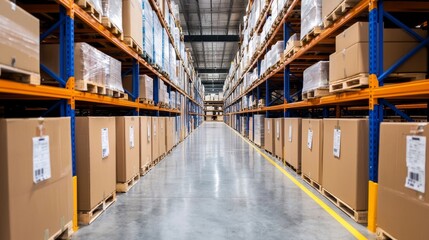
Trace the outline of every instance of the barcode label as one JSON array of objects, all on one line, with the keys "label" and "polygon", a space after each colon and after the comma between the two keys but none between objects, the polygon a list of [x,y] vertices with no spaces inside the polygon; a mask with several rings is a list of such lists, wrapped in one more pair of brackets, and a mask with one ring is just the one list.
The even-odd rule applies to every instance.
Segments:
[{"label": "barcode label", "polygon": [[49,136],[45,136],[43,137],[34,137],[33,140],[33,181],[35,184],[48,179],[51,178],[50,154],[49,143]]},{"label": "barcode label", "polygon": [[292,136],[293,127],[292,129],[292,124],[290,124],[289,127],[289,131],[288,136],[289,142],[292,142],[292,138],[293,134]]},{"label": "barcode label", "polygon": [[425,182],[426,152],[426,137],[413,135],[414,136],[407,136],[406,139],[407,140],[406,147],[406,153],[407,175],[406,180],[405,187],[415,190],[422,193],[425,193]]},{"label": "barcode label", "polygon": [[308,129],[307,142],[307,146],[310,150],[312,149],[313,131],[310,129]]},{"label": "barcode label", "polygon": [[334,129],[333,144],[333,153],[334,157],[335,157],[339,158],[340,156],[341,137],[341,130],[339,129]]},{"label": "barcode label", "polygon": [[102,157],[103,159],[109,156],[109,143],[108,128],[102,128],[101,130],[101,134],[102,142],[101,140],[102,153]]},{"label": "barcode label", "polygon": [[130,126],[129,129],[129,140],[130,148],[134,148],[135,147],[134,134],[134,126]]}]

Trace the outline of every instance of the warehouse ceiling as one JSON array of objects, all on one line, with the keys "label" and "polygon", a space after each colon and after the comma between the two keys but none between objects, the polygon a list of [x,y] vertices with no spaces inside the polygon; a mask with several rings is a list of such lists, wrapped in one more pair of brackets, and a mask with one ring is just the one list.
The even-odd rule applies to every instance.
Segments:
[{"label": "warehouse ceiling", "polygon": [[218,92],[222,91],[223,84],[229,70],[230,65],[238,49],[239,33],[239,26],[245,13],[247,0],[180,0],[180,19],[185,37],[186,47],[191,51],[194,64],[205,87],[205,91],[208,93]]}]

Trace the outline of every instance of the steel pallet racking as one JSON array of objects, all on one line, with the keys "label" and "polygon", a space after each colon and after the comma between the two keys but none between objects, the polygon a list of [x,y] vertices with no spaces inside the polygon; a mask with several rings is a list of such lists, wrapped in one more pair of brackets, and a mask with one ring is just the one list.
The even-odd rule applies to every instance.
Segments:
[{"label": "steel pallet racking", "polygon": [[[428,46],[429,38],[424,38],[415,33],[410,27],[410,21],[404,24],[403,19],[412,19],[416,16],[409,13],[429,13],[429,2],[417,1],[361,0],[351,9],[336,20],[289,58],[281,59],[277,67],[261,78],[260,71],[260,61],[275,39],[288,40],[291,32],[296,32],[300,19],[296,13],[300,11],[300,0],[293,0],[277,25],[273,26],[274,30],[264,45],[254,55],[250,64],[239,77],[236,83],[226,90],[224,98],[225,122],[231,118],[235,118],[239,129],[241,128],[240,116],[251,116],[256,113],[265,113],[266,117],[275,116],[288,117],[296,115],[298,111],[304,115],[311,116],[327,117],[331,116],[340,117],[348,112],[352,115],[354,110],[358,110],[360,115],[364,110],[364,115],[369,116],[369,168],[368,229],[374,233],[376,229],[378,166],[379,128],[387,111],[401,117],[407,121],[414,120],[404,112],[410,109],[416,109],[427,114],[427,98],[429,94],[429,80],[425,79],[401,83],[384,85],[384,79],[417,52],[421,49]],[[351,92],[346,92],[309,100],[303,102],[300,95],[302,72],[308,64],[321,60],[327,60],[333,51],[334,37],[356,21],[369,20],[369,44],[370,48],[369,61],[369,87]],[[401,28],[421,43],[385,71],[383,69],[383,31],[386,21],[392,26]],[[238,91],[246,73],[255,68],[258,69],[259,79],[252,85],[242,92]],[[253,96],[256,101],[264,98],[266,106],[253,108],[249,105],[247,110],[243,110],[240,101],[245,96]],[[273,96],[276,90],[284,91],[280,96]],[[230,75],[234,75],[238,68],[238,63],[237,68],[233,69]],[[297,92],[291,93],[292,83]],[[277,99],[280,104],[273,104]],[[400,13],[398,18],[394,13]],[[422,18],[426,23],[428,18]],[[261,29],[258,24],[255,29]]]},{"label": "steel pallet racking", "polygon": [[[165,115],[170,116],[174,115],[181,116],[187,133],[200,125],[202,121],[203,105],[202,94],[199,90],[195,76],[187,69],[164,19],[154,0],[149,1],[167,32],[176,52],[176,56],[186,71],[186,87],[182,89],[162,74],[125,43],[115,36],[106,28],[72,0],[59,0],[55,1],[22,1],[19,5],[32,14],[48,16],[50,20],[42,23],[40,41],[59,43],[60,49],[59,63],[60,69],[59,76],[41,63],[41,70],[57,81],[58,86],[38,85],[33,85],[0,79],[0,92],[3,100],[49,101],[54,102],[42,116],[55,112],[62,116],[71,118],[73,189],[74,214],[73,218],[74,230],[78,230],[77,211],[77,186],[75,148],[75,119],[76,111],[82,106],[102,107],[112,109],[118,109],[128,115],[136,116],[143,114],[156,116]],[[101,43],[97,48],[122,61],[123,75],[132,75],[133,90],[127,93],[132,100],[117,98],[79,91],[74,89],[74,43],[79,40],[84,41],[83,34],[89,34],[95,37],[91,43]],[[153,83],[154,89],[158,89],[160,81],[166,82],[169,91],[176,90],[176,101],[182,99],[182,109],[170,109],[157,106],[159,98],[158,91],[154,91],[154,105],[140,103],[138,99],[139,93],[139,74],[147,74],[153,76]],[[184,129],[178,123],[175,129]],[[189,125],[193,118],[194,126]],[[48,38],[54,35],[56,39]],[[195,91],[190,90],[195,87]],[[76,28],[78,24],[80,28]]]}]

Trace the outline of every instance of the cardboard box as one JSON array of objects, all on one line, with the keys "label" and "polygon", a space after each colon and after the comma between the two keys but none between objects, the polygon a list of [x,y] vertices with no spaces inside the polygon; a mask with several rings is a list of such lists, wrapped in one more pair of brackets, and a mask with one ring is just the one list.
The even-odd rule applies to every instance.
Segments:
[{"label": "cardboard box", "polygon": [[322,185],[323,185],[323,181],[322,176],[323,169],[322,165],[323,161],[323,119],[302,119],[301,144],[301,153],[302,173],[314,181]]},{"label": "cardboard box", "polygon": [[[356,43],[350,47],[330,55],[329,74],[329,81],[333,82],[364,73],[368,75],[369,67],[369,47],[368,43]],[[394,64],[397,60],[401,58],[411,50],[417,46],[418,42],[386,42],[384,45],[384,70],[386,70]],[[394,73],[425,73],[427,68],[426,63],[427,49],[422,49],[397,69]]]},{"label": "cardboard box", "polygon": [[166,141],[166,117],[158,117],[159,121],[158,122],[159,143],[158,147],[159,155],[160,156],[166,153],[167,152]]},{"label": "cardboard box", "polygon": [[284,150],[284,130],[283,132],[284,124],[284,118],[277,118],[275,119],[274,120],[274,127],[275,131],[273,132],[274,136],[274,142],[275,156],[276,156],[282,159],[284,158],[283,154]]},{"label": "cardboard box", "polygon": [[367,210],[368,204],[368,149],[369,129],[368,120],[364,119],[323,119],[323,187],[331,194],[340,199],[355,210]]},{"label": "cardboard box", "polygon": [[[336,36],[336,52],[342,51],[344,49],[348,48],[357,43],[369,43],[369,22],[357,22],[351,26],[341,33]],[[394,28],[385,28],[384,31],[383,38],[384,42],[417,42],[417,40],[402,29]],[[419,29],[414,29],[414,31],[424,38],[426,36],[426,32]],[[331,1],[330,0],[324,0],[324,2],[334,2],[338,0]]]},{"label": "cardboard box", "polygon": [[96,205],[116,191],[116,129],[114,117],[76,117],[76,159],[78,183],[78,211],[91,211]]},{"label": "cardboard box", "polygon": [[159,149],[160,140],[159,137],[159,117],[152,117],[151,119],[152,121],[152,125],[151,123],[152,129],[152,134],[151,132],[152,138],[152,162],[157,159],[161,155]]},{"label": "cardboard box", "polygon": [[[153,102],[153,79],[146,75],[140,75],[139,78],[139,98],[143,98],[147,100],[152,100]],[[123,78],[123,85],[124,89],[125,89],[132,93],[133,92],[132,81],[132,76],[128,75]]]},{"label": "cardboard box", "polygon": [[284,139],[284,158],[286,162],[299,171],[301,170],[301,131],[302,123],[301,118],[285,118],[283,127],[284,131],[283,137]]},{"label": "cardboard box", "polygon": [[118,183],[124,183],[136,176],[139,172],[140,166],[139,154],[140,150],[139,136],[140,128],[139,118],[134,116],[128,116],[124,117],[116,117],[116,179]]},{"label": "cardboard box", "polygon": [[[46,239],[62,229],[67,224],[72,221],[73,211],[73,200],[70,120],[69,118],[45,118],[43,122],[43,136],[48,136],[50,140],[36,138],[40,136],[39,132],[39,119],[0,119],[0,189],[1,193],[0,202],[0,223],[0,239],[18,240],[23,239]],[[43,168],[45,174],[50,168],[50,177],[45,175],[45,180],[35,181],[36,172],[40,173],[41,168],[35,169],[33,163],[35,159],[33,155],[39,147],[37,143],[41,140],[49,145],[48,154],[49,158]],[[35,156],[40,156],[39,160],[46,160],[41,153]]]},{"label": "cardboard box", "polygon": [[[343,2],[345,0],[322,0],[322,18],[323,20],[339,6],[339,4]],[[358,0],[353,0],[356,2],[358,2]]]},{"label": "cardboard box", "polygon": [[175,136],[174,128],[174,124],[175,118],[173,117],[170,117],[166,118],[166,141],[167,151],[169,151],[173,148],[174,144]]},{"label": "cardboard box", "polygon": [[274,138],[275,134],[274,119],[272,118],[265,118],[264,123],[264,130],[265,128],[264,137],[264,149],[273,154],[275,153]]},{"label": "cardboard box", "polygon": [[0,58],[0,65],[3,65],[34,73],[40,73],[40,58],[39,54],[40,48],[40,43],[39,20],[12,2],[2,0],[4,1],[0,1],[0,15],[6,23],[0,24],[0,47],[1,51]]},{"label": "cardboard box", "polygon": [[152,117],[146,116],[141,116],[140,119],[140,169],[142,169],[148,165],[152,160]]},{"label": "cardboard box", "polygon": [[[426,155],[419,158],[425,162],[425,168],[419,168],[426,173],[424,178],[418,173],[419,179],[425,182],[425,186],[418,191],[405,186],[407,182],[407,177],[411,177],[407,163],[407,146],[412,146],[413,140],[420,141],[419,137],[429,138],[429,128],[426,123],[381,123],[380,133],[379,166],[378,201],[378,206],[377,225],[396,239],[429,239],[429,229],[427,226],[427,222],[429,214],[429,199],[426,194],[429,190],[429,177],[427,172],[429,172],[428,155],[429,151],[428,144],[420,144],[412,152],[419,156],[423,155],[416,150],[425,151]],[[409,136],[418,137],[407,141]],[[416,179],[416,172],[412,171],[414,174],[413,179]],[[421,190],[425,193],[420,192]]]},{"label": "cardboard box", "polygon": [[122,0],[122,21],[125,39],[128,41],[127,38],[131,38],[134,42],[136,44],[141,48],[143,47],[143,30],[142,32],[143,24],[143,18],[142,20],[143,12],[141,0]]}]

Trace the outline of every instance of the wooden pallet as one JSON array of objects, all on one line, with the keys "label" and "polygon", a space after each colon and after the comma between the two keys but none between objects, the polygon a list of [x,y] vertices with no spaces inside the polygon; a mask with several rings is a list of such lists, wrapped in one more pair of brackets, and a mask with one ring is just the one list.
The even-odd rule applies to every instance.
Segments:
[{"label": "wooden pallet", "polygon": [[338,198],[325,189],[323,187],[322,189],[322,194],[330,201],[355,221],[358,223],[367,223],[368,216],[368,212],[366,211],[361,211],[355,210]]},{"label": "wooden pallet", "polygon": [[88,80],[77,80],[75,83],[75,89],[81,91],[97,94],[102,95],[107,95],[106,88],[104,85],[92,82]]},{"label": "wooden pallet", "polygon": [[139,103],[141,103],[149,105],[155,105],[153,100],[148,99],[144,98],[140,98],[138,99]]},{"label": "wooden pallet", "polygon": [[288,59],[295,55],[301,48],[301,42],[299,41],[294,41],[294,45],[289,51],[284,54],[286,60],[287,59]]},{"label": "wooden pallet", "polygon": [[140,172],[133,177],[131,179],[124,183],[117,183],[116,186],[116,192],[126,193],[127,192],[135,185],[140,178]]},{"label": "wooden pallet", "polygon": [[316,98],[318,98],[329,95],[330,93],[328,88],[320,88],[318,89],[310,90],[306,92],[302,93],[302,99],[304,100],[308,100]]},{"label": "wooden pallet", "polygon": [[102,13],[98,12],[98,11],[90,1],[84,0],[75,0],[75,3],[79,6],[86,12],[94,18],[97,22],[101,23],[102,15]]},{"label": "wooden pallet", "polygon": [[338,92],[353,91],[359,91],[361,87],[362,88],[368,86],[368,74],[359,74],[348,78],[329,83],[329,92],[334,93]]},{"label": "wooden pallet", "polygon": [[383,228],[377,227],[376,232],[376,239],[379,240],[397,240],[397,238],[395,238],[391,235],[382,229]]},{"label": "wooden pallet", "polygon": [[124,41],[128,47],[129,46],[132,49],[137,53],[141,55],[142,53],[143,55],[143,50],[136,42],[133,38],[126,36],[125,38],[124,36]]},{"label": "wooden pallet", "polygon": [[41,78],[39,73],[34,73],[16,68],[9,66],[0,64],[0,78],[3,79],[26,83],[33,85],[40,85],[41,83]]},{"label": "wooden pallet", "polygon": [[301,169],[299,168],[297,168],[291,165],[290,163],[286,162],[285,161],[286,166],[287,166],[293,171],[298,174],[301,174]]},{"label": "wooden pallet", "polygon": [[128,94],[125,94],[123,91],[117,90],[106,88],[106,95],[114,98],[124,99],[128,100]]},{"label": "wooden pallet", "polygon": [[150,64],[154,64],[154,62],[152,58],[148,55],[146,51],[143,50],[142,54],[141,55],[144,59],[145,60]]},{"label": "wooden pallet", "polygon": [[302,172],[302,177],[305,182],[315,189],[320,192],[322,192],[322,188],[320,184],[313,180],[309,177],[307,176],[303,173]]},{"label": "wooden pallet", "polygon": [[149,163],[147,164],[141,168],[140,169],[140,176],[143,176],[147,174],[151,169],[152,168],[151,163]]},{"label": "wooden pallet", "polygon": [[108,17],[102,17],[101,21],[102,25],[106,28],[115,36],[122,41],[124,40],[124,36],[122,31],[114,24],[111,21]]},{"label": "wooden pallet", "polygon": [[52,237],[47,238],[47,240],[54,240],[67,239],[71,239],[71,235],[73,234],[73,223],[74,222],[70,221],[58,231],[51,236]]},{"label": "wooden pallet", "polygon": [[318,26],[314,28],[311,31],[301,38],[301,45],[303,46],[319,35],[323,30],[323,28]]},{"label": "wooden pallet", "polygon": [[345,0],[339,4],[331,13],[326,16],[323,23],[324,23],[324,28],[326,28],[330,26],[339,18],[344,15],[357,4],[361,0]]},{"label": "wooden pallet", "polygon": [[78,214],[79,224],[85,225],[89,225],[90,224],[94,221],[109,207],[116,201],[116,192],[112,192],[109,196],[105,198],[91,210],[89,211],[80,211]]}]

